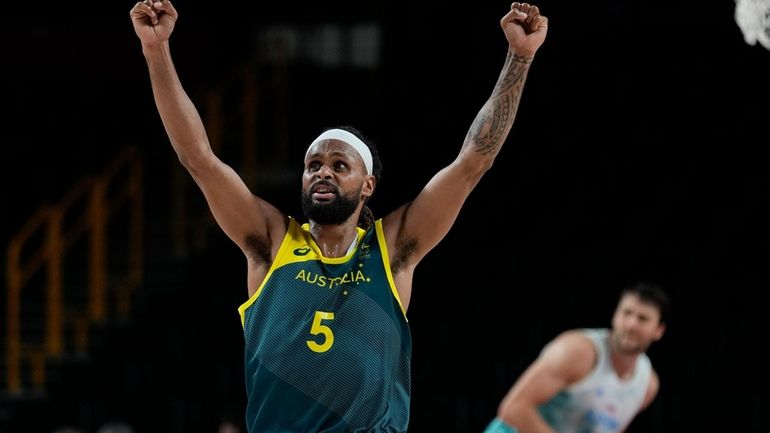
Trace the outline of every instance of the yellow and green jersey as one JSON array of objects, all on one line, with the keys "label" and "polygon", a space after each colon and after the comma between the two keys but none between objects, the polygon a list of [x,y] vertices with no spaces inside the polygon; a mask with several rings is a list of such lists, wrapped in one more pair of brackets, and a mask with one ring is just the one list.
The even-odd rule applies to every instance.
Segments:
[{"label": "yellow and green jersey", "polygon": [[379,432],[406,432],[409,418],[411,338],[408,324],[393,281],[380,219],[367,232],[359,228],[356,248],[339,258],[325,258],[309,233],[307,224],[301,225],[291,217],[288,230],[267,276],[255,294],[239,308],[245,336],[245,366],[248,403],[246,413],[247,427],[250,433]]}]

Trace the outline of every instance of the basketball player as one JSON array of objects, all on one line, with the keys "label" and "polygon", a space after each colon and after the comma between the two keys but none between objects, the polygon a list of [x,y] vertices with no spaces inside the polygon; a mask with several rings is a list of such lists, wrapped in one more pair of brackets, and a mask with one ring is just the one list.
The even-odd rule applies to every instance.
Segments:
[{"label": "basketball player", "polygon": [[668,297],[659,286],[647,283],[638,283],[623,290],[613,316],[611,329],[576,329],[563,332],[545,346],[536,360],[526,369],[499,405],[497,416],[488,426],[484,433],[619,433],[624,431],[636,415],[647,407],[655,399],[659,386],[659,379],[645,352],[652,343],[659,340],[664,335],[666,314],[669,307]]},{"label": "basketball player", "polygon": [[[378,220],[365,205],[373,193],[382,167],[376,151],[355,128],[327,129],[308,144],[302,178],[302,206],[307,222],[303,223],[252,193],[236,173],[213,154],[200,116],[183,88],[172,61],[169,40],[179,15],[169,0],[137,3],[129,12],[147,64],[158,111],[175,152],[202,191],[220,228],[246,255],[249,299],[239,308],[245,336],[245,363],[247,396],[246,423],[249,433],[284,432],[406,432],[409,418],[411,337],[406,318],[415,267],[448,233],[468,195],[491,166],[512,126],[530,65],[547,32],[547,20],[534,5],[514,2],[500,23],[508,44],[507,57],[492,94],[476,116],[455,160],[437,173],[417,196]],[[212,2],[212,9],[224,8]]]}]

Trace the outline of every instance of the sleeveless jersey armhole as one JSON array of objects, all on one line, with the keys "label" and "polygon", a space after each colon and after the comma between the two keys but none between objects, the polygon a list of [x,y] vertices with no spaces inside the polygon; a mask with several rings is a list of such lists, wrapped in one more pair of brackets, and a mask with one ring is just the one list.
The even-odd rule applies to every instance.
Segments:
[{"label": "sleeveless jersey armhole", "polygon": [[400,308],[405,320],[408,322],[408,319],[406,315],[406,311],[400,299],[398,291],[394,282],[389,259],[389,255],[382,226],[382,219],[375,220],[375,228],[377,237],[388,282],[390,289]]},{"label": "sleeveless jersey armhole", "polygon": [[598,375],[607,368],[608,361],[606,352],[605,341],[608,336],[607,332],[603,329],[595,328],[582,328],[580,331],[583,336],[591,342],[596,355],[596,360],[595,364],[587,374],[581,379],[568,387],[569,391],[577,392],[585,389],[594,386]]},{"label": "sleeveless jersey armhole", "polygon": [[298,229],[299,225],[295,219],[289,216],[289,226],[280,246],[276,256],[262,282],[259,287],[251,297],[238,308],[238,312],[240,316],[242,327],[245,327],[245,310],[254,303],[261,293],[266,283],[269,279],[278,263],[281,263],[280,259],[285,253],[290,243],[290,239],[294,237]]}]

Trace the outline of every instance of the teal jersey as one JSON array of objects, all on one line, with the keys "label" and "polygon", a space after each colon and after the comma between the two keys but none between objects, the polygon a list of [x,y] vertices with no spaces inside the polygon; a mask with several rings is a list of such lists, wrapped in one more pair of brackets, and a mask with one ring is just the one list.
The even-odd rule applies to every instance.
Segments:
[{"label": "teal jersey", "polygon": [[247,397],[246,422],[249,433],[299,433],[406,432],[408,424],[411,388],[410,383],[411,337],[407,320],[393,281],[380,219],[367,231],[358,228],[357,245],[345,257],[325,258],[308,231],[308,227],[290,219],[288,231],[265,279],[254,295],[239,308],[245,337],[245,368]]}]

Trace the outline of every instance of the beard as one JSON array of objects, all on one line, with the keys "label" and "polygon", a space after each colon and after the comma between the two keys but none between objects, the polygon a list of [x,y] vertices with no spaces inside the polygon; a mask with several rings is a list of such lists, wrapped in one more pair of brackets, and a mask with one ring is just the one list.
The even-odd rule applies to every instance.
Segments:
[{"label": "beard", "polygon": [[344,223],[355,211],[359,204],[360,200],[361,187],[356,191],[347,195],[339,194],[339,189],[335,194],[335,198],[328,202],[314,202],[312,198],[312,194],[310,190],[302,192],[302,208],[303,212],[308,219],[322,225],[335,225]]},{"label": "beard", "polygon": [[650,342],[639,340],[631,342],[625,340],[623,335],[617,332],[613,334],[614,344],[615,347],[618,352],[625,355],[637,355],[645,352],[650,345]]}]

